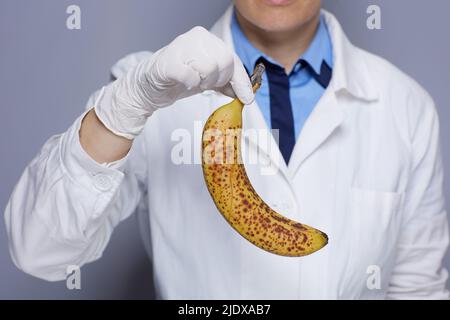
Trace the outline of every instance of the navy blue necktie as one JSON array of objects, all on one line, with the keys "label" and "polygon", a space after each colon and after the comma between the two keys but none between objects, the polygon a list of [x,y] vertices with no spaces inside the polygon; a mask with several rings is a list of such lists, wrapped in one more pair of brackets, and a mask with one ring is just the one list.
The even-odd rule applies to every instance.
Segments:
[{"label": "navy blue necktie", "polygon": [[[268,61],[261,56],[256,63],[262,62],[265,65],[267,77],[269,82],[270,102],[271,124],[272,129],[279,129],[279,149],[286,163],[289,163],[290,157],[295,144],[295,135],[292,108],[290,97],[290,88],[289,77],[283,68]],[[328,87],[331,77],[331,68],[323,61],[320,75],[317,74],[307,61],[300,59],[299,62],[302,68],[306,67],[316,81],[324,88]]]}]

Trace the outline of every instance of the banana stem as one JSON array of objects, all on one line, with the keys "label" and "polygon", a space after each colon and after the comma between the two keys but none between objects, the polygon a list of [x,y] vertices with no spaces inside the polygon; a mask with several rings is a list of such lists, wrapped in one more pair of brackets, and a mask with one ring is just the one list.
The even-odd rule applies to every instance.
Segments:
[{"label": "banana stem", "polygon": [[261,63],[259,63],[255,68],[252,75],[251,75],[250,79],[253,89],[254,93],[255,92],[260,88],[262,80],[263,73],[265,72],[265,66]]}]

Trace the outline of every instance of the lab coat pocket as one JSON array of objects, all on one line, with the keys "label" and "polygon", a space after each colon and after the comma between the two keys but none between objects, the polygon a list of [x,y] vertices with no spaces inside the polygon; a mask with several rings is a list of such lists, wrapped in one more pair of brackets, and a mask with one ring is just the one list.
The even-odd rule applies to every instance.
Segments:
[{"label": "lab coat pocket", "polygon": [[375,270],[380,273],[380,285],[387,283],[387,276],[390,272],[394,258],[399,224],[400,213],[403,195],[402,193],[356,188],[351,188],[350,193],[350,208],[351,226],[349,239],[350,253],[348,264],[347,273],[349,276],[348,280],[352,288],[351,292],[356,293],[361,291],[367,289],[367,277]]}]

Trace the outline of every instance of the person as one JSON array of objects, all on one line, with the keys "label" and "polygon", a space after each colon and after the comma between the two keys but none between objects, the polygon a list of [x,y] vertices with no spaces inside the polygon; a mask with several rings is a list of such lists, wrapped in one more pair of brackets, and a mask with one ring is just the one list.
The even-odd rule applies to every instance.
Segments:
[{"label": "person", "polygon": [[[443,172],[439,142],[438,118],[432,98],[413,80],[385,60],[352,45],[334,16],[321,8],[321,0],[236,0],[211,30],[195,27],[156,52],[139,52],[123,58],[111,70],[117,79],[92,95],[85,111],[65,133],[51,137],[25,170],[11,196],[5,214],[12,258],[17,267],[33,276],[52,281],[65,280],[67,266],[86,264],[100,258],[115,227],[132,213],[137,212],[146,249],[152,261],[157,297],[163,299],[442,299],[450,297],[446,288],[447,272],[441,264],[450,240],[443,191]],[[257,154],[265,161],[244,165],[257,193],[274,209],[287,217],[323,230],[329,237],[329,245],[311,255],[297,258],[274,255],[251,244],[232,229],[218,212],[206,188],[200,163],[195,160],[201,140],[201,130],[196,130],[218,106],[236,97],[244,103],[244,129],[278,130],[277,148],[270,148],[250,135],[243,138],[242,148],[250,155]],[[259,61],[266,65],[262,88],[254,95],[248,75]],[[188,132],[191,144],[183,150],[181,162],[173,148],[183,134]],[[263,174],[261,162],[274,167],[273,174]]]}]

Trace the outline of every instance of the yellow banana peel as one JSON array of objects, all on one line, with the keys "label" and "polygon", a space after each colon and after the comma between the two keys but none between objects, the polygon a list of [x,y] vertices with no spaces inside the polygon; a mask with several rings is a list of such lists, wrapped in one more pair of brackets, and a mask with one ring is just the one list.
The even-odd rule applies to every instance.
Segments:
[{"label": "yellow banana peel", "polygon": [[[248,177],[241,158],[241,150],[240,146],[242,123],[242,113],[244,106],[237,98],[233,101],[218,108],[208,119],[203,129],[202,146],[202,165],[205,181],[210,194],[217,208],[225,219],[240,235],[259,248],[278,255],[295,257],[308,255],[324,247],[329,242],[326,234],[314,228],[287,218],[271,209],[255,191]],[[254,92],[260,87],[264,66],[260,63],[255,69],[252,81]]]}]

